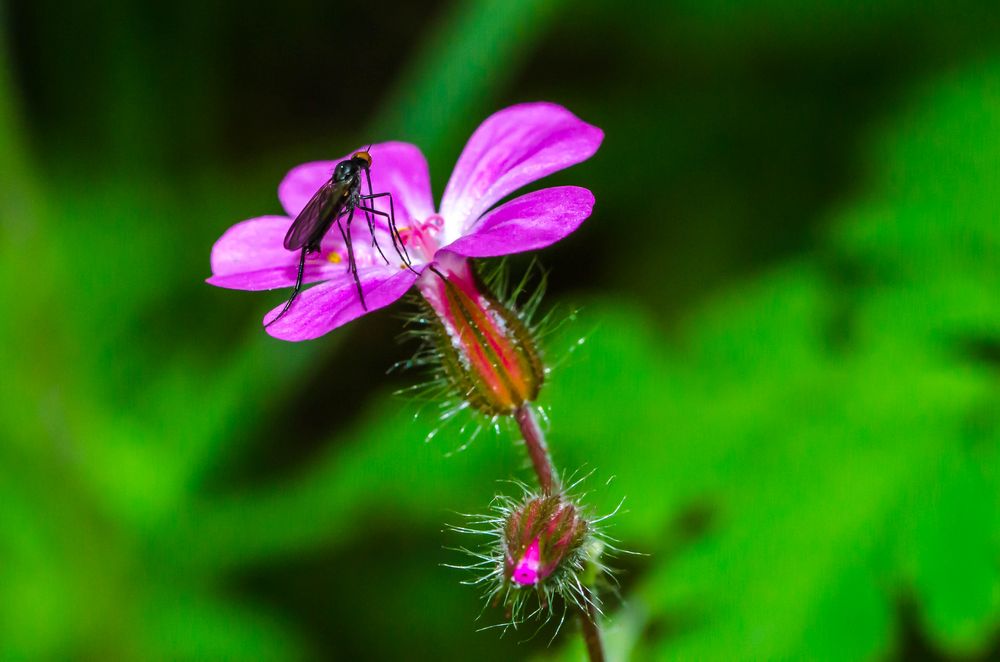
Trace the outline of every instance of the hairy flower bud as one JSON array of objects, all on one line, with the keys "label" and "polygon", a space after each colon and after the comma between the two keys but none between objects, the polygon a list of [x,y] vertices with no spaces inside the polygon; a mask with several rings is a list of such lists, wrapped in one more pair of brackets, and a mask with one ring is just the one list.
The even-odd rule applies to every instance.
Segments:
[{"label": "hairy flower bud", "polygon": [[577,557],[588,532],[588,524],[580,515],[578,507],[560,494],[531,497],[520,506],[511,510],[505,525],[504,534],[505,578],[521,586],[536,586],[562,567],[578,565]]},{"label": "hairy flower bud", "polygon": [[469,515],[474,525],[451,527],[454,531],[490,538],[481,549],[457,548],[473,558],[472,564],[448,566],[472,572],[477,576],[466,584],[483,586],[483,597],[492,606],[504,606],[507,623],[513,625],[535,618],[549,619],[556,615],[560,604],[588,613],[599,605],[597,590],[606,580],[614,581],[604,561],[606,554],[615,551],[605,540],[601,523],[613,514],[594,518],[573,498],[563,491],[547,494],[531,491],[522,485],[524,492],[520,497],[497,496],[492,503],[490,515]]},{"label": "hairy flower bud", "polygon": [[532,335],[516,314],[498,301],[481,287],[466,259],[443,252],[439,254],[435,266],[425,272],[418,281],[420,292],[436,313],[437,345],[445,373],[454,390],[472,406],[487,415],[512,415],[519,407],[536,399],[544,376],[544,369]]}]

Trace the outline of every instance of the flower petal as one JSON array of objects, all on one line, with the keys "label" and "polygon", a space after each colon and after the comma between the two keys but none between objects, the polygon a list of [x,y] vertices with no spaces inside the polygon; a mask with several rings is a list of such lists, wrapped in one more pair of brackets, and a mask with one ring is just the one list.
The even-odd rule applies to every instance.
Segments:
[{"label": "flower petal", "polygon": [[598,128],[584,122],[559,105],[542,102],[516,105],[497,112],[482,123],[472,136],[462,152],[443,195],[440,214],[448,221],[447,238],[453,240],[462,234],[475,219],[504,196],[527,184],[554,172],[585,160],[595,153],[603,138],[603,132]]},{"label": "flower petal", "polygon": [[[230,289],[251,290],[265,290],[295,285],[300,252],[284,250],[282,240],[291,222],[289,218],[281,216],[264,216],[244,221],[229,228],[214,245],[211,254],[212,277],[206,280],[209,284]],[[340,248],[343,242],[332,238],[323,242],[323,250],[317,255],[308,257],[303,276],[303,283],[315,282],[342,274],[345,268],[329,261],[331,252],[344,253]]]},{"label": "flower petal", "polygon": [[[396,270],[382,266],[359,269],[359,275],[364,293],[367,310],[362,307],[353,277],[347,273],[302,292],[285,315],[265,330],[274,337],[290,341],[299,341],[317,338],[346,323],[369,312],[388,305],[403,296],[417,278],[417,274],[409,270]],[[284,306],[283,302],[264,317],[265,324],[278,315]]]},{"label": "flower petal", "polygon": [[489,212],[478,221],[467,234],[443,249],[466,257],[490,257],[538,249],[549,245],[572,233],[591,214],[595,198],[589,190],[572,186],[564,186],[539,190],[514,199]]},{"label": "flower petal", "polygon": [[[427,162],[419,148],[412,144],[399,142],[388,142],[374,145],[369,151],[372,157],[371,176],[374,193],[391,192],[393,197],[397,227],[412,226],[415,221],[421,221],[435,213]],[[378,198],[375,207],[388,213],[389,207],[386,198]],[[362,192],[368,192],[367,181],[362,186]]]},{"label": "flower petal", "polygon": [[[252,219],[236,224],[226,231],[213,247],[211,261],[213,275],[205,282],[223,288],[255,291],[294,286],[301,252],[284,250],[283,239],[292,221],[288,217],[269,216]],[[382,255],[373,244],[371,234],[362,213],[356,212],[351,227],[352,247],[358,269],[385,265],[387,260],[395,267],[403,263],[393,248],[392,239],[385,228],[375,227],[375,233]],[[349,255],[339,230],[334,225],[322,239],[320,252],[307,255],[302,282],[306,284],[338,277],[347,272]],[[340,222],[346,226],[346,218]]]},{"label": "flower petal", "polygon": [[[296,281],[297,273],[297,257],[296,264],[285,267],[276,267],[254,271],[223,275],[215,275],[205,280],[208,284],[228,289],[255,291],[292,287]],[[324,265],[307,263],[303,270],[303,285],[328,279],[330,274]]]},{"label": "flower petal", "polygon": [[293,219],[298,215],[313,196],[331,177],[338,161],[313,161],[296,166],[288,172],[279,185],[278,190],[278,197],[286,213]]},{"label": "flower petal", "polygon": [[285,250],[282,244],[283,238],[291,223],[291,219],[283,216],[263,216],[244,221],[231,226],[213,245],[210,260],[213,275],[228,274],[251,271],[292,262],[296,254]]},{"label": "flower petal", "polygon": [[[369,151],[372,157],[371,176],[374,193],[392,192],[398,225],[402,226],[410,223],[414,219],[423,219],[434,213],[427,162],[419,149],[412,144],[397,142],[374,144]],[[338,161],[316,161],[297,166],[288,173],[279,186],[278,196],[289,217],[295,218],[319,188],[329,180]],[[384,198],[376,200],[376,208],[388,212],[389,206]],[[363,178],[362,193],[369,193],[367,183]]]}]

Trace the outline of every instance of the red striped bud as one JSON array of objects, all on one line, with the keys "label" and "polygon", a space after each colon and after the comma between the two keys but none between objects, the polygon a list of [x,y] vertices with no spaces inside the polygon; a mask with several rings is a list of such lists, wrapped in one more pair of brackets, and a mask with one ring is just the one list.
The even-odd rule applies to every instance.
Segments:
[{"label": "red striped bud", "polygon": [[438,253],[435,264],[424,272],[418,282],[420,292],[436,313],[437,346],[445,372],[455,391],[472,406],[487,415],[512,415],[522,405],[536,399],[544,377],[544,370],[531,333],[517,315],[486,292],[474,274],[468,260],[442,251]]},{"label": "red striped bud", "polygon": [[585,539],[589,525],[580,515],[578,507],[560,494],[531,498],[510,512],[504,529],[505,557],[505,578],[521,586],[534,586],[544,581],[565,563],[572,564]]}]

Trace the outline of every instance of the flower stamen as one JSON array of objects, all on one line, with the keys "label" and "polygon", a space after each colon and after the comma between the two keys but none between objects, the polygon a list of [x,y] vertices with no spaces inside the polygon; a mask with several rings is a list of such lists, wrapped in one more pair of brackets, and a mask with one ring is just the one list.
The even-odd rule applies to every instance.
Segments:
[{"label": "flower stamen", "polygon": [[409,249],[414,249],[422,254],[424,261],[432,260],[439,247],[438,236],[444,226],[444,219],[439,215],[435,214],[422,221],[417,221],[414,227],[403,227],[398,229],[401,241]]}]

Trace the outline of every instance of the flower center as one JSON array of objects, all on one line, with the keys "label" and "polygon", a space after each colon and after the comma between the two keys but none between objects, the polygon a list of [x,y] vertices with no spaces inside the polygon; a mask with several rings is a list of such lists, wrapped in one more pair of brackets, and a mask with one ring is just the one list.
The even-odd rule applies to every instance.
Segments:
[{"label": "flower center", "polygon": [[439,214],[435,214],[422,221],[417,221],[413,227],[402,227],[398,229],[400,237],[407,250],[418,253],[423,262],[430,262],[439,248],[439,240],[444,224],[444,220]]}]

